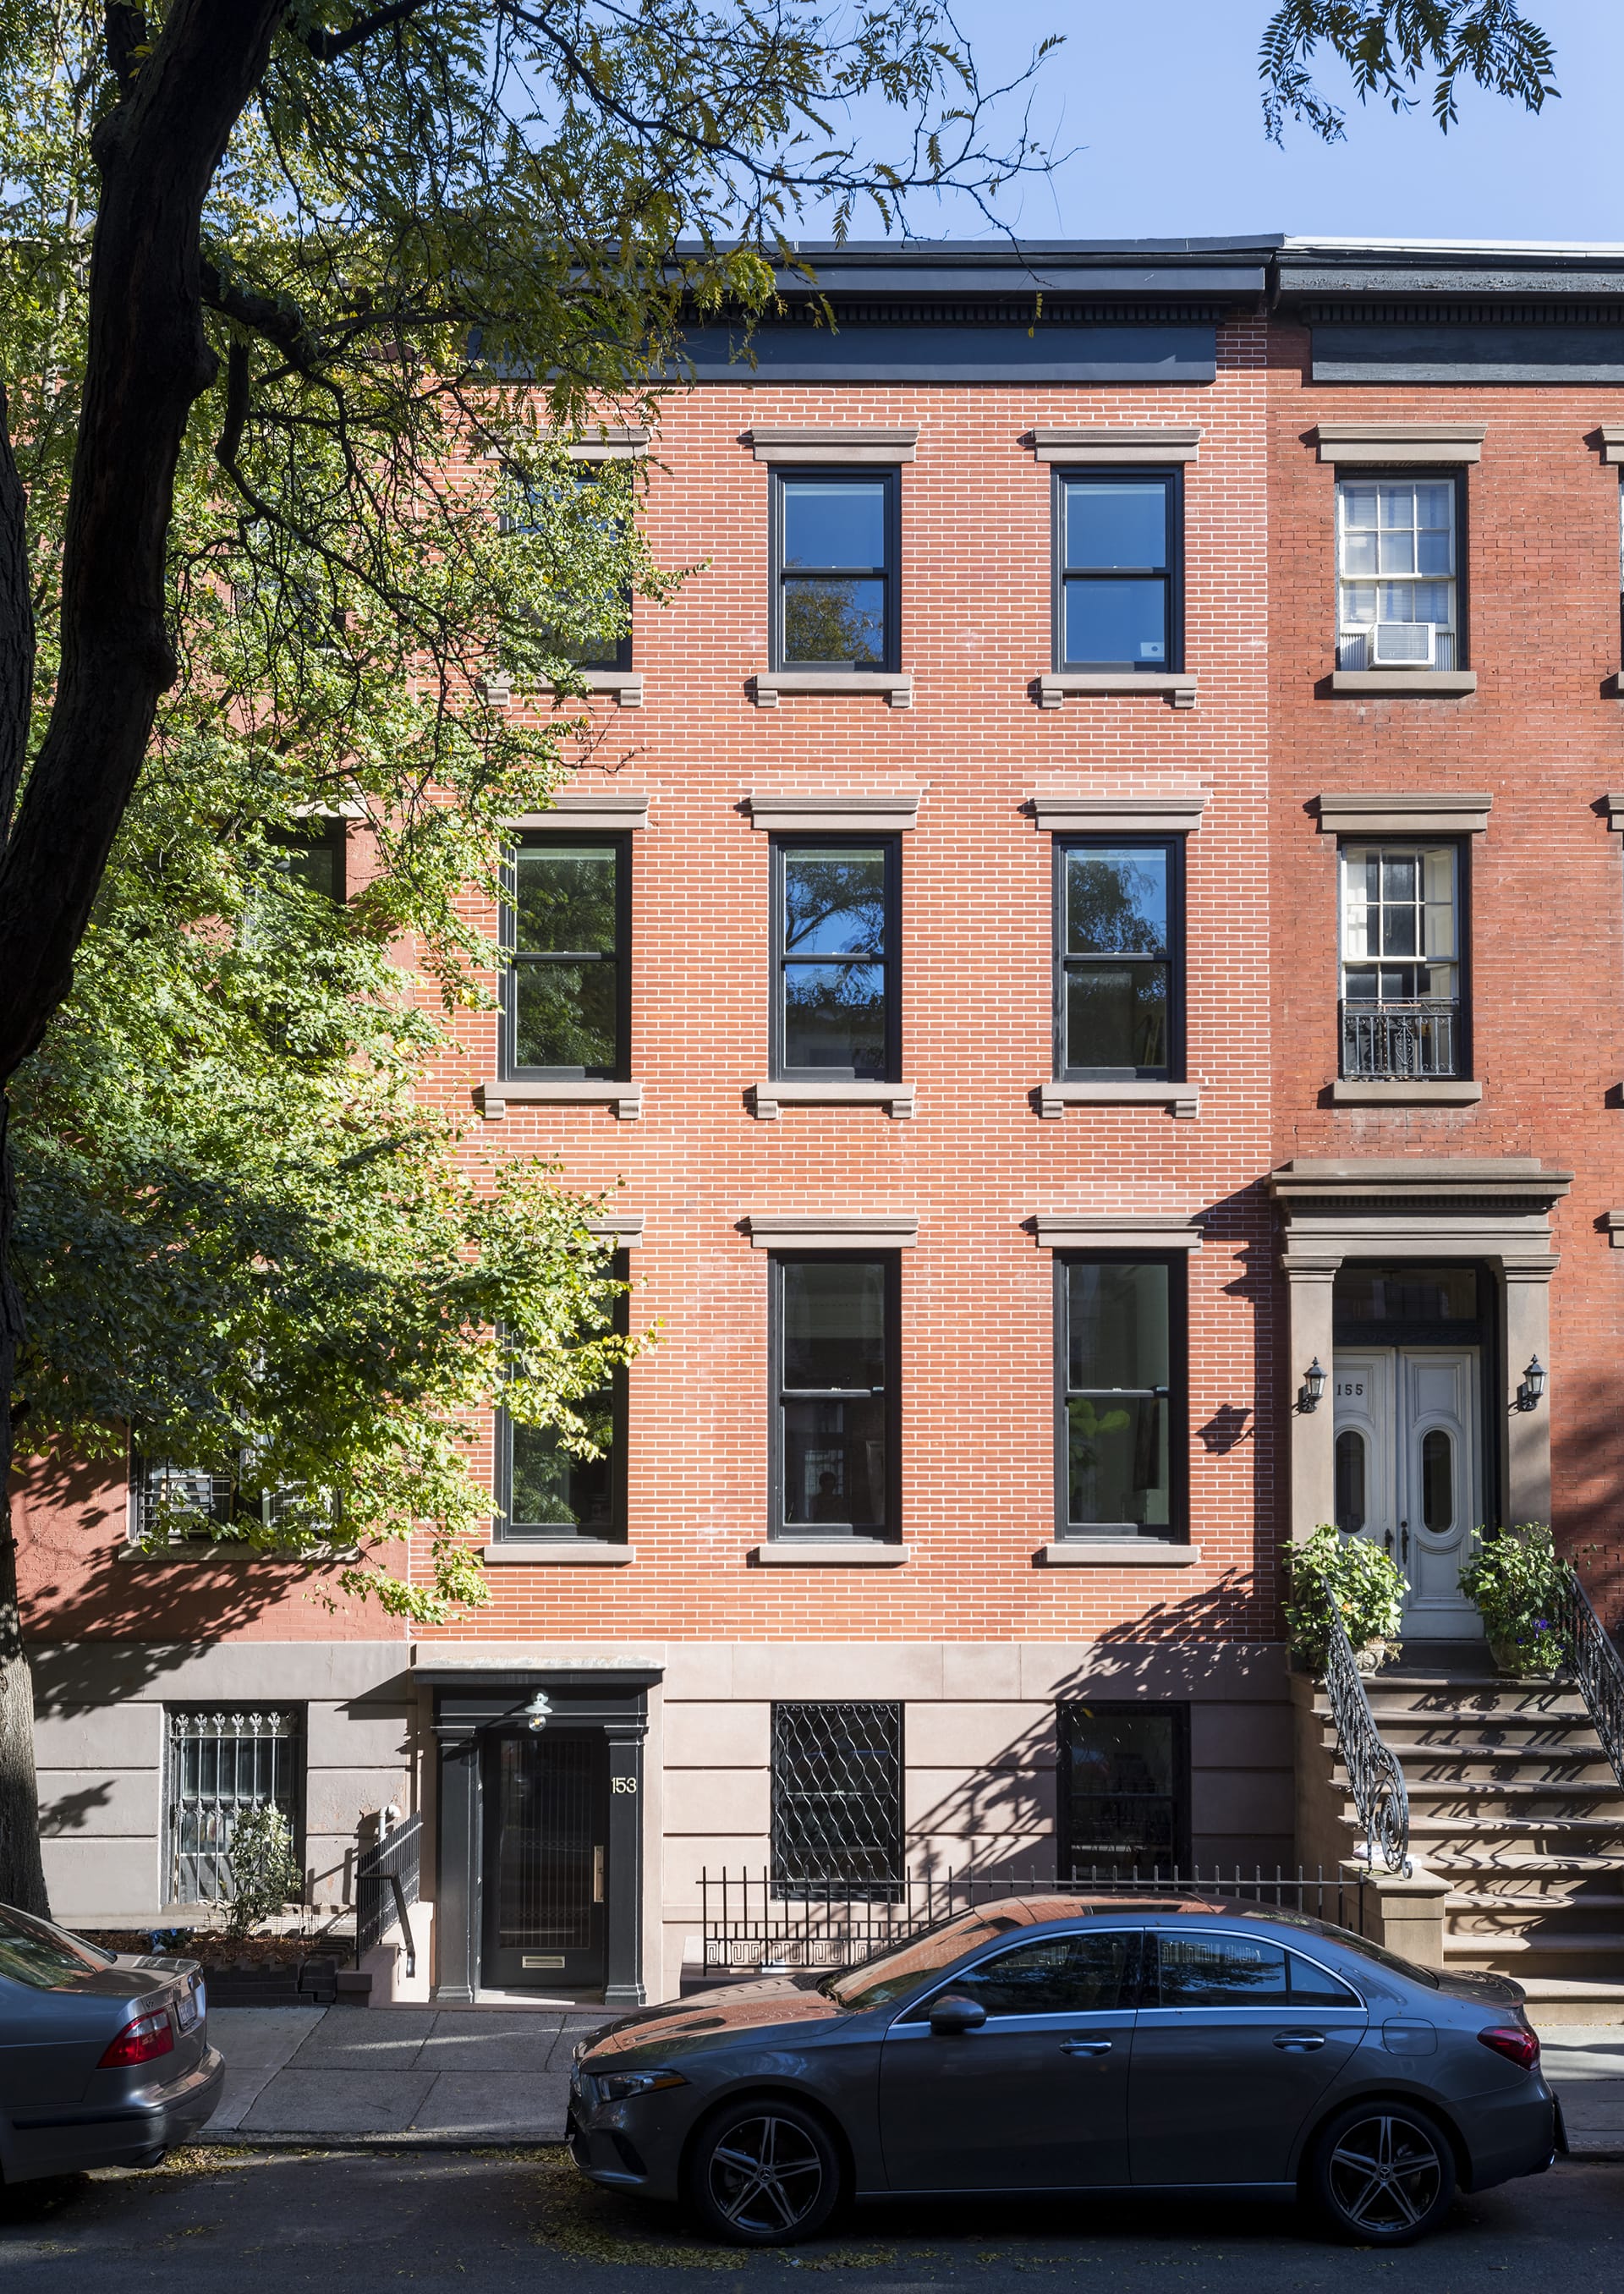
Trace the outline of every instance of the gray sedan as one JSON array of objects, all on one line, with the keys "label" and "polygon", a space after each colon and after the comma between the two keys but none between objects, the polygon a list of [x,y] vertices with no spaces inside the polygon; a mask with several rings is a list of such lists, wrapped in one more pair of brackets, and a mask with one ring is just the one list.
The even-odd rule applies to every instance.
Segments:
[{"label": "gray sedan", "polygon": [[1547,2168],[1563,2137],[1517,1986],[1487,1975],[1434,1975],[1345,1931],[1287,1912],[1195,1900],[1053,1896],[987,1903],[839,1975],[775,1977],[631,2013],[607,2026],[577,2050],[568,2130],[575,2162],[595,2183],[684,2202],[713,2235],[755,2246],[812,2236],[843,2200],[901,2196],[1190,2190],[1310,2200],[1336,2233],[1368,2246],[1405,2244],[1439,2224],[1456,2195]]},{"label": "gray sedan", "polygon": [[205,1988],[198,1964],[188,1959],[116,1955],[11,1908],[0,1907],[0,2170],[6,2184],[102,2166],[149,2166],[197,2133],[217,2108],[223,2080],[223,2058],[207,2044]]}]

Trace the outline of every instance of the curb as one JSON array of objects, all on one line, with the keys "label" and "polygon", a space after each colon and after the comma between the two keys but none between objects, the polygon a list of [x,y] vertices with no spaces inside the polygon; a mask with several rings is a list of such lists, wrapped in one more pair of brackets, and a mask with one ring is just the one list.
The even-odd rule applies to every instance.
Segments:
[{"label": "curb", "polygon": [[509,2130],[491,2135],[440,2134],[430,2130],[394,2134],[273,2131],[262,2133],[223,2130],[204,2132],[175,2148],[243,2151],[365,2151],[406,2154],[429,2151],[483,2152],[493,2151],[527,2152],[540,2148],[564,2150],[565,2139],[562,2130],[516,2135]]}]

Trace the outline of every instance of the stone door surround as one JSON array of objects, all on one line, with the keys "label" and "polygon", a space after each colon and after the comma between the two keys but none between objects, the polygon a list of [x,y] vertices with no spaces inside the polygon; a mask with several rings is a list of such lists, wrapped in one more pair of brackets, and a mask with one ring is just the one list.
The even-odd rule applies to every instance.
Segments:
[{"label": "stone door surround", "polygon": [[1572,1172],[1542,1167],[1536,1157],[1296,1158],[1271,1173],[1268,1185],[1280,1212],[1283,1232],[1279,1265],[1287,1281],[1290,1534],[1298,1542],[1335,1515],[1334,1414],[1328,1397],[1310,1412],[1296,1399],[1303,1373],[1313,1360],[1333,1365],[1333,1284],[1343,1260],[1471,1260],[1489,1266],[1498,1289],[1501,1336],[1498,1363],[1483,1363],[1492,1423],[1499,1423],[1499,1489],[1507,1522],[1551,1519],[1549,1402],[1528,1412],[1516,1409],[1517,1388],[1531,1355],[1550,1363],[1548,1286],[1560,1261],[1551,1246],[1550,1211],[1572,1184]]}]

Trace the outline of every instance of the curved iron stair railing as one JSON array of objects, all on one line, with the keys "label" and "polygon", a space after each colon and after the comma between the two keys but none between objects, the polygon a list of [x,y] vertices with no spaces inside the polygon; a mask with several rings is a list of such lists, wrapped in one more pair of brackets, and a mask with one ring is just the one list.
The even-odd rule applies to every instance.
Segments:
[{"label": "curved iron stair railing", "polygon": [[1324,1680],[1341,1753],[1363,1832],[1366,1860],[1373,1868],[1378,1853],[1384,1869],[1396,1875],[1409,1876],[1409,1809],[1403,1772],[1394,1754],[1382,1741],[1341,1615],[1327,1593],[1330,1640]]},{"label": "curved iron stair railing", "polygon": [[1561,1589],[1557,1598],[1555,1621],[1569,1668],[1574,1675],[1604,1752],[1620,1785],[1624,1787],[1624,1660],[1600,1621],[1571,1561],[1564,1559],[1561,1566]]}]

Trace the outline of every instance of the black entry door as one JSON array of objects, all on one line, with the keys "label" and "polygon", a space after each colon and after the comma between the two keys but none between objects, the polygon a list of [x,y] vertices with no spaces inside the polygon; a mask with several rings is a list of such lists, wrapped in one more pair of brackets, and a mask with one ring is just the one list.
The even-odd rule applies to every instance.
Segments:
[{"label": "black entry door", "polygon": [[483,1985],[498,1989],[597,1989],[605,1981],[607,1747],[602,1733],[548,1730],[498,1735],[487,1740],[485,1759]]}]

